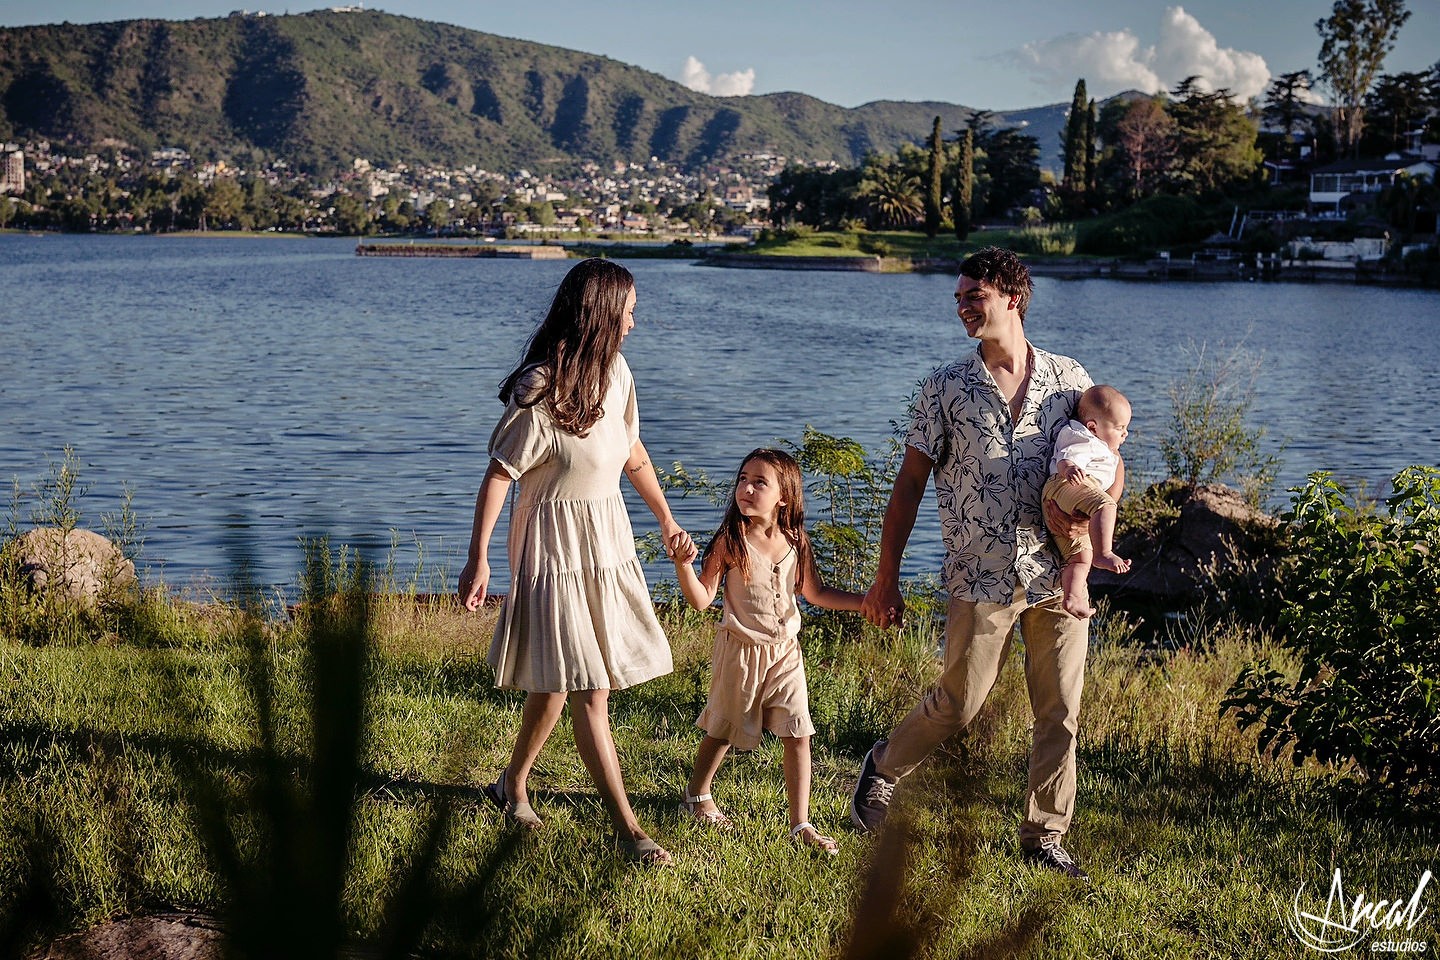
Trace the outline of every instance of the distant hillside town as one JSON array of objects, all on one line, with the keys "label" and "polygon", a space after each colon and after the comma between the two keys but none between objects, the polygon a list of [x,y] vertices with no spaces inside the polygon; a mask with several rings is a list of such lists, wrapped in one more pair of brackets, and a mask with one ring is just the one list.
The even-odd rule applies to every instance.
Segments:
[{"label": "distant hillside town", "polygon": [[524,169],[504,174],[469,165],[454,170],[403,163],[388,167],[356,157],[347,173],[315,178],[278,159],[250,170],[233,160],[198,161],[182,149],[167,146],[140,157],[113,144],[96,151],[73,155],[44,140],[5,144],[0,193],[9,194],[25,206],[0,219],[51,220],[72,230],[253,229],[352,234],[413,231],[507,235],[606,232],[677,235],[746,234],[762,228],[768,209],[767,188],[790,160],[779,155],[744,155],[691,172],[652,157],[648,163],[583,164],[577,176],[540,175]]}]

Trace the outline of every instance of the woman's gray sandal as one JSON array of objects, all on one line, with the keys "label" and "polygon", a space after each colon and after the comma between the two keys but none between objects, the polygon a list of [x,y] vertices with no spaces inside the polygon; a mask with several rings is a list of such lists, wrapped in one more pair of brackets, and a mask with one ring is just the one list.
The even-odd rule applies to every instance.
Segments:
[{"label": "woman's gray sandal", "polygon": [[532,830],[538,830],[543,826],[543,822],[528,802],[517,802],[509,799],[506,789],[506,781],[509,768],[505,768],[497,781],[483,788],[484,793],[505,815],[507,822]]}]

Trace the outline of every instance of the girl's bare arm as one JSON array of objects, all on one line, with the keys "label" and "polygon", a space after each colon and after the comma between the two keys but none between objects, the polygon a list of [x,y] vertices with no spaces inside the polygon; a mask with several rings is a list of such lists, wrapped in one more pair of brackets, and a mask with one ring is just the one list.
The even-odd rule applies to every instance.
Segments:
[{"label": "girl's bare arm", "polygon": [[821,577],[811,555],[808,559],[802,586],[802,596],[810,604],[828,609],[859,612],[865,595],[827,586]]},{"label": "girl's bare arm", "polygon": [[695,554],[694,547],[682,554],[678,550],[674,558],[677,578],[682,594],[690,605],[697,610],[707,609],[713,602],[718,591],[721,575],[718,556],[712,553],[705,561],[698,576],[693,565]]}]

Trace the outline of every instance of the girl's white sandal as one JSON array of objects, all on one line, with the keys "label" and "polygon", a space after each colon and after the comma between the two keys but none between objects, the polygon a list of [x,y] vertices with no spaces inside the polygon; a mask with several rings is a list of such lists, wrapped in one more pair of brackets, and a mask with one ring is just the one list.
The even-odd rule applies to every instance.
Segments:
[{"label": "girl's white sandal", "polygon": [[[791,827],[790,834],[792,840],[815,851],[831,856],[838,855],[838,843],[832,838],[821,834],[810,821],[806,821]],[[810,835],[806,835],[806,830],[810,831]]]},{"label": "girl's white sandal", "polygon": [[713,800],[712,794],[707,793],[694,796],[685,796],[679,808],[680,812],[707,826],[726,831],[734,829],[735,825],[731,819],[718,809],[711,811],[703,811],[698,809],[698,805],[703,802]]}]

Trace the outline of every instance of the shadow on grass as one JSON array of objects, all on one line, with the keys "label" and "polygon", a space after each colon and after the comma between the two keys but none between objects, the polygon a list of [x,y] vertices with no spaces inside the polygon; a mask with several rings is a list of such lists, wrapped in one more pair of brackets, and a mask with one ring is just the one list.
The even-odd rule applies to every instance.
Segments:
[{"label": "shadow on grass", "polygon": [[[342,556],[336,562],[322,541],[307,547],[304,598],[297,617],[306,650],[305,698],[308,744],[298,757],[282,748],[278,717],[280,709],[266,624],[254,592],[240,590],[246,615],[241,637],[244,678],[255,713],[257,747],[242,759],[240,783],[232,787],[206,750],[180,751],[176,760],[206,857],[220,885],[227,938],[237,956],[275,960],[339,956],[348,939],[345,896],[361,794],[372,779],[364,773],[373,637],[373,580],[367,565]],[[474,903],[514,851],[517,838],[507,836],[470,880],[450,892],[438,884],[436,868],[451,836],[454,796],[441,792],[432,803],[412,848],[400,858],[385,886],[389,892],[380,910],[379,957],[400,958],[412,952],[431,924],[436,904],[456,897]],[[487,911],[474,911],[477,934],[491,918]]]}]

